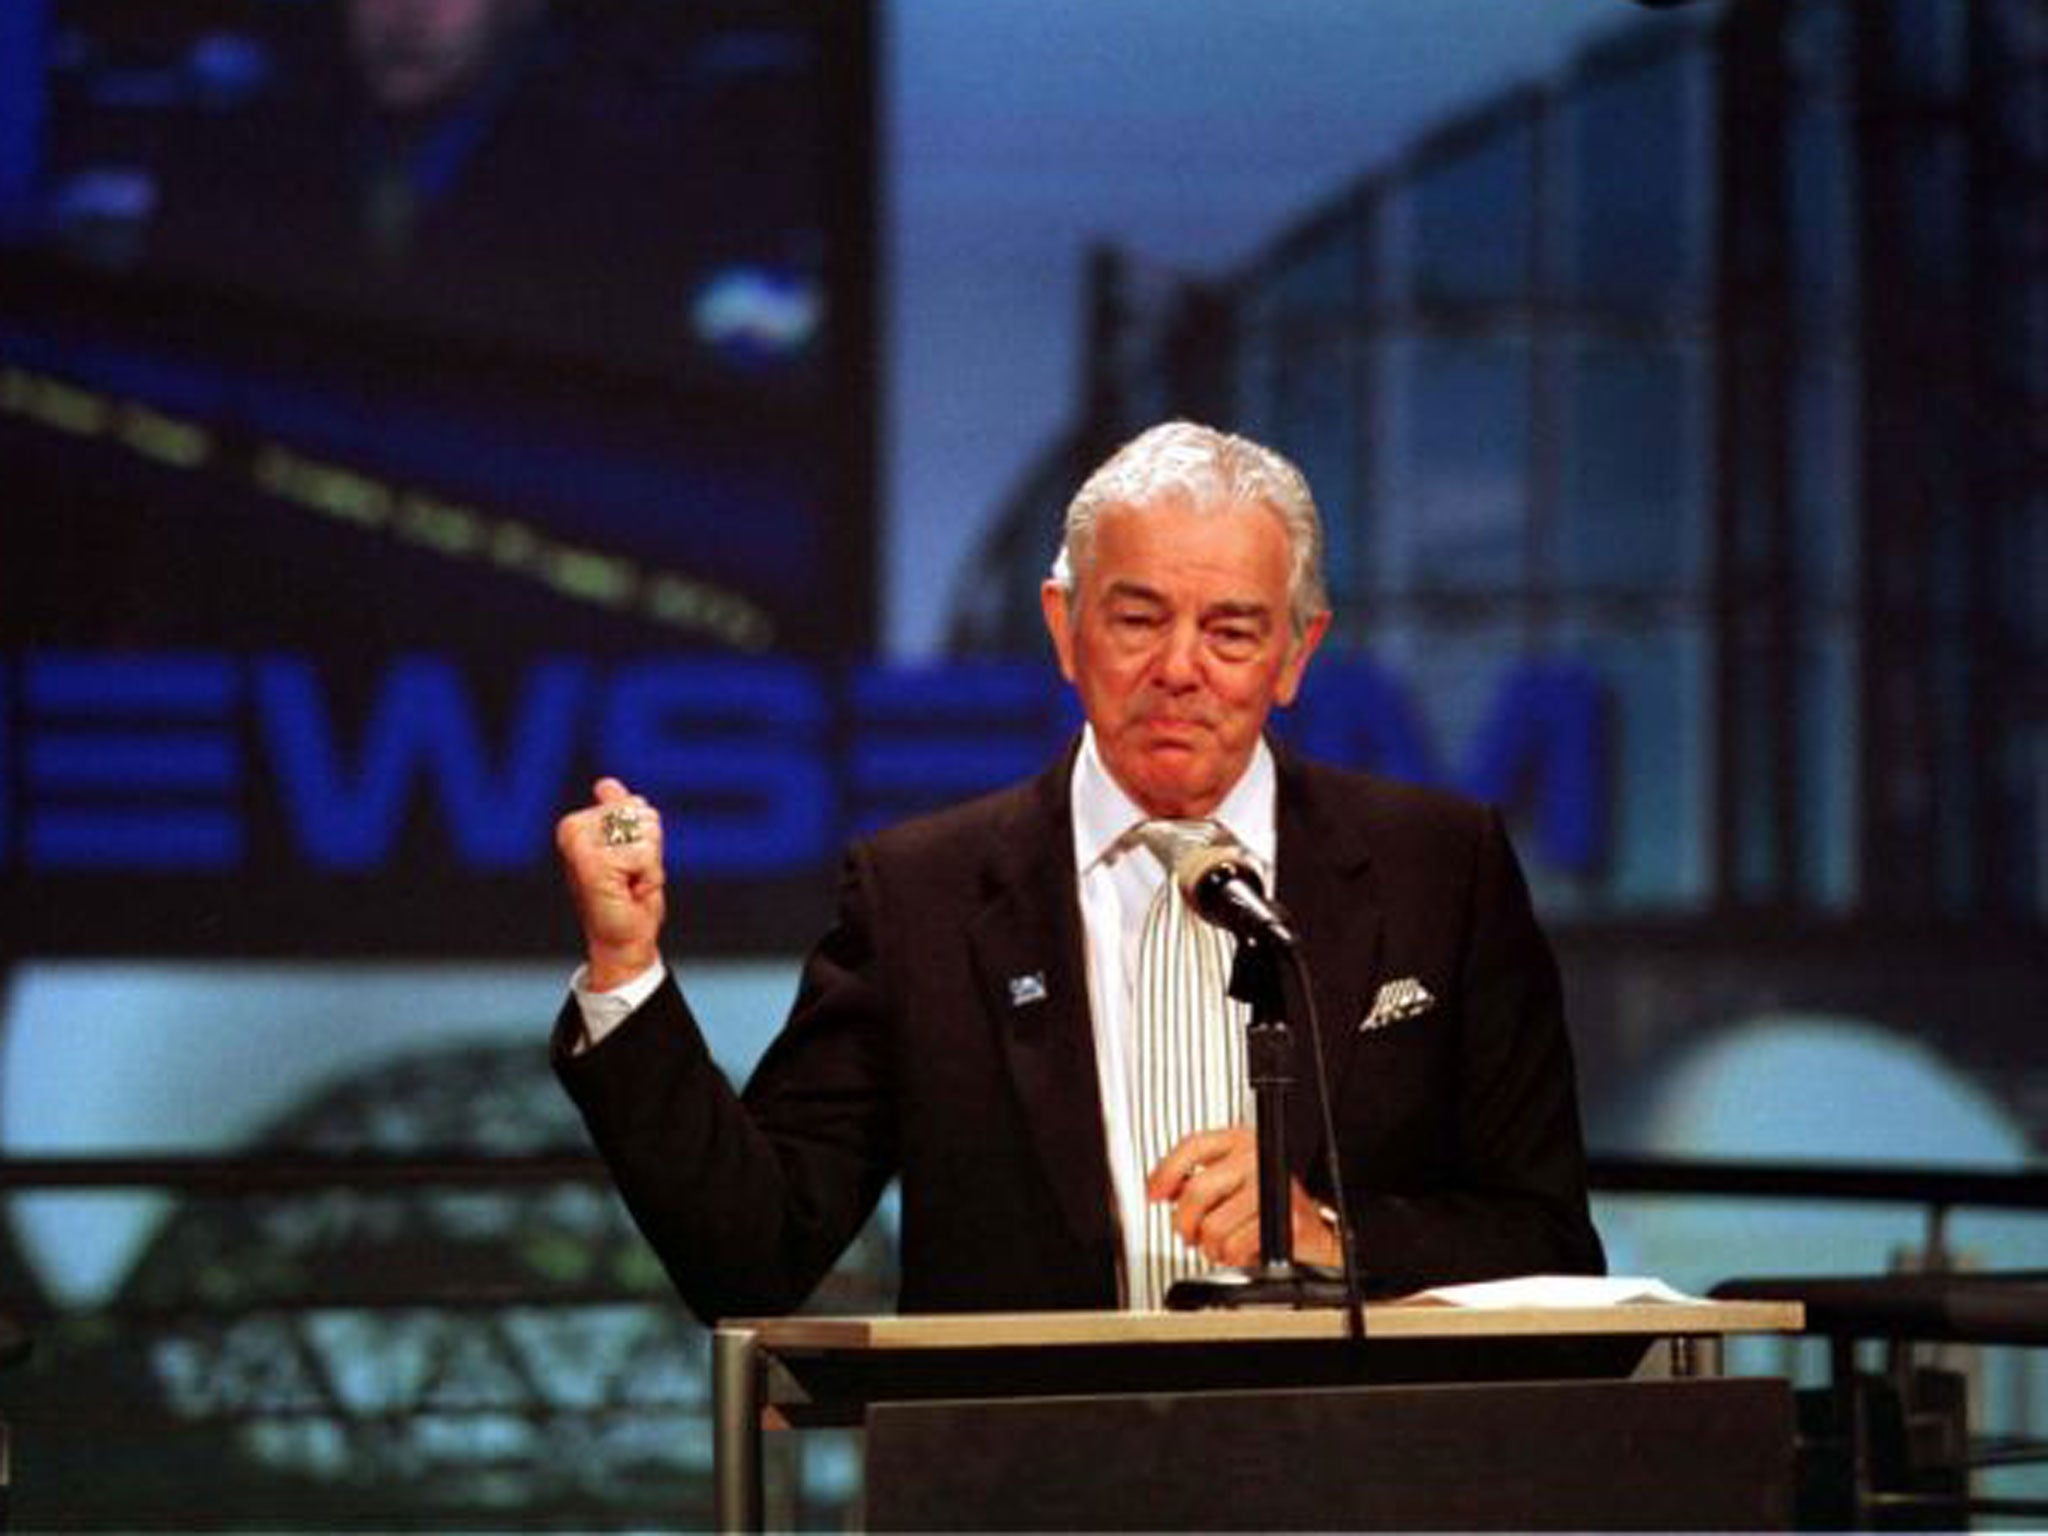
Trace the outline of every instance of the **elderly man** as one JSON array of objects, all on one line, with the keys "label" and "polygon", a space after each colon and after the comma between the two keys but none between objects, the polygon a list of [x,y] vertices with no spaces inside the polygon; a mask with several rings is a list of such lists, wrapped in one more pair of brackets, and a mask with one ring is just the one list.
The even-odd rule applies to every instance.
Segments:
[{"label": "elderly man", "polygon": [[400,118],[440,110],[481,84],[520,50],[540,23],[546,0],[346,0],[343,14],[349,52],[368,95],[379,111]]},{"label": "elderly man", "polygon": [[[1189,915],[1168,872],[1178,847],[1227,841],[1270,873],[1307,959],[1332,1087],[1340,1164],[1366,1282],[1381,1291],[1535,1271],[1598,1271],[1603,1256],[1587,1214],[1575,1087],[1556,970],[1497,815],[1457,799],[1295,759],[1265,737],[1269,712],[1292,702],[1328,622],[1316,509],[1294,466],[1257,444],[1188,423],[1167,423],[1121,448],[1077,493],[1042,604],[1055,651],[1088,719],[1078,742],[1038,779],[887,831],[850,851],[836,924],[808,959],[792,1016],[741,1095],[719,1073],[657,946],[664,908],[659,817],[615,779],[558,825],[558,844],[587,940],[588,962],[556,1027],[556,1062],[634,1216],[699,1316],[781,1313],[800,1304],[865,1220],[889,1180],[902,1179],[902,1307],[908,1311],[1157,1307],[1176,1276],[1258,1258],[1256,1147],[1246,1119],[1240,1006],[1223,1001],[1222,935]],[[1327,1265],[1338,1258],[1314,1103],[1290,1105],[1294,1254]]]}]

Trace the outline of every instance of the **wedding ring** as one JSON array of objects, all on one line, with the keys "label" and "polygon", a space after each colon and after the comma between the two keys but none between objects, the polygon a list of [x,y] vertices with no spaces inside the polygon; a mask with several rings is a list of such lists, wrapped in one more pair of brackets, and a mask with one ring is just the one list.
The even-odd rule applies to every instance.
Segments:
[{"label": "wedding ring", "polygon": [[606,846],[613,847],[638,843],[641,839],[641,817],[636,809],[629,807],[617,807],[605,810],[601,816],[600,823],[603,840]]}]

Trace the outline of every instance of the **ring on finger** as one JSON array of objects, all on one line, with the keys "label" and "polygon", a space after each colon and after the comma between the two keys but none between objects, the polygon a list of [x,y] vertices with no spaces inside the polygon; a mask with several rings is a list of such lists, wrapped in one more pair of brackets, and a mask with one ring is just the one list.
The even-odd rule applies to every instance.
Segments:
[{"label": "ring on finger", "polygon": [[613,847],[633,844],[642,841],[642,819],[638,809],[631,807],[613,807],[605,810],[600,817],[601,835],[606,846]]}]

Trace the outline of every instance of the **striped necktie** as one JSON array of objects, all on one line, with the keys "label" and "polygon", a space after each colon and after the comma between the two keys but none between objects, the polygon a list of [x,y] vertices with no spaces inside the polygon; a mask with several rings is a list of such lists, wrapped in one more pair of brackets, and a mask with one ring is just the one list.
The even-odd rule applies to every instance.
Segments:
[{"label": "striped necktie", "polygon": [[[1135,1061],[1132,1076],[1132,1117],[1142,1169],[1147,1173],[1186,1135],[1236,1124],[1246,1118],[1245,1006],[1227,997],[1233,941],[1188,908],[1172,875],[1178,861],[1195,849],[1232,843],[1223,828],[1210,821],[1150,821],[1135,827],[1128,838],[1151,851],[1168,873],[1146,913],[1134,981]],[[1210,1269],[1207,1260],[1173,1231],[1171,1203],[1147,1203],[1137,1272],[1129,1277],[1129,1305],[1142,1311],[1161,1308],[1172,1281]]]}]

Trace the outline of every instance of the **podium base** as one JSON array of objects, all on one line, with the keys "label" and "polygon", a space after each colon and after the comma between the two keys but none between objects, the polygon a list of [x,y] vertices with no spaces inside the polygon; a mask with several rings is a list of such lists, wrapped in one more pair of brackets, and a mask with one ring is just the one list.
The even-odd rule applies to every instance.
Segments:
[{"label": "podium base", "polygon": [[1228,1270],[1177,1281],[1169,1288],[1164,1306],[1173,1311],[1261,1308],[1301,1310],[1346,1307],[1347,1299],[1341,1271],[1321,1266],[1290,1264],[1247,1270]]},{"label": "podium base", "polygon": [[[897,1532],[1763,1531],[1791,1529],[1794,1415],[1789,1383],[1773,1379],[1492,1381],[1478,1375],[1435,1384],[1289,1384],[1283,1367],[1269,1384],[1252,1389],[1184,1390],[1157,1383],[1138,1392],[875,1402],[866,1410],[866,1529]],[[1211,1477],[1134,1476],[1132,1470],[1184,1463],[1228,1474]],[[1514,1362],[1516,1346],[1542,1340],[1494,1338],[1495,1360]],[[1305,1357],[1321,1363],[1343,1354],[1321,1349]]]}]

